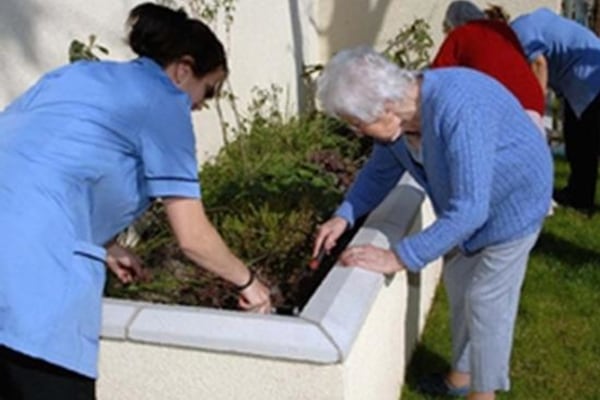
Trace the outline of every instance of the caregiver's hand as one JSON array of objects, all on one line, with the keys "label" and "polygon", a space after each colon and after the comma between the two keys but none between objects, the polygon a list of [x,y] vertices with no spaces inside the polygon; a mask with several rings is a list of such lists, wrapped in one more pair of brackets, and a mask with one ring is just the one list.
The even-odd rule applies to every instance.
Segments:
[{"label": "caregiver's hand", "polygon": [[270,313],[272,309],[270,295],[270,291],[252,272],[250,284],[245,288],[239,291],[240,296],[238,301],[239,307],[246,311],[266,314]]},{"label": "caregiver's hand", "polygon": [[134,281],[146,278],[146,274],[139,257],[129,250],[115,243],[111,243],[107,248],[107,254],[106,263],[108,267],[117,277],[124,284],[132,283]]}]

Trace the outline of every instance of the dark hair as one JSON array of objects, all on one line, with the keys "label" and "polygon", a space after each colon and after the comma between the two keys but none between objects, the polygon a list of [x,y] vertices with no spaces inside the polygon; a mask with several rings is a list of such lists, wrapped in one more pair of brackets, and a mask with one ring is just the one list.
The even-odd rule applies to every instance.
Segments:
[{"label": "dark hair", "polygon": [[142,3],[131,10],[127,21],[130,28],[128,39],[131,48],[137,55],[151,58],[164,68],[170,63],[178,60],[185,55],[190,56],[194,62],[191,66],[195,74],[200,77],[217,69],[221,68],[227,71],[227,61],[223,45],[207,25],[197,19],[189,18],[184,9],[174,10],[167,7],[151,3]]},{"label": "dark hair", "polygon": [[502,6],[494,4],[489,4],[487,8],[483,11],[488,19],[493,20],[504,22],[508,23],[510,19],[510,15]]}]

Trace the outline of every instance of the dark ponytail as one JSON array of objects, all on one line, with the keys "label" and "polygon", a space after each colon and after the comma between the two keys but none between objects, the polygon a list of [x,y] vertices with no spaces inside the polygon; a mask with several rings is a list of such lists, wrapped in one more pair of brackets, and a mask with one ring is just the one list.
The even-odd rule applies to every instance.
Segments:
[{"label": "dark ponytail", "polygon": [[151,3],[143,3],[132,9],[129,15],[128,22],[130,29],[128,40],[131,49],[140,56],[149,57],[164,67],[186,55],[191,57],[194,61],[192,67],[196,75],[200,77],[219,68],[227,70],[227,62],[224,49],[222,44],[208,26],[196,19],[189,18],[183,9],[177,10]]}]

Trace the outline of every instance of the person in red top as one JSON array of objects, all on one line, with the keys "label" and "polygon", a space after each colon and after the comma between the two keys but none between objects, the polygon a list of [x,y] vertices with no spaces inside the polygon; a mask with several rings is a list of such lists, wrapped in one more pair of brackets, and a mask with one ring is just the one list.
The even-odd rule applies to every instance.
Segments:
[{"label": "person in red top", "polygon": [[447,9],[444,24],[444,30],[447,35],[432,63],[431,68],[462,66],[478,70],[491,76],[501,83],[518,99],[540,129],[544,133],[542,118],[545,102],[544,95],[541,87],[530,67],[517,37],[508,24],[500,20],[486,19],[486,14],[471,2],[461,0],[452,2]]}]

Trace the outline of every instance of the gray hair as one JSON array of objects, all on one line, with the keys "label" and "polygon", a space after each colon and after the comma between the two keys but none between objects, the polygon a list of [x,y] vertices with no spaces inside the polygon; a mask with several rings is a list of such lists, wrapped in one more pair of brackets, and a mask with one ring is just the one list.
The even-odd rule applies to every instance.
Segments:
[{"label": "gray hair", "polygon": [[465,0],[459,0],[451,3],[447,9],[444,21],[444,26],[449,29],[453,29],[466,23],[475,20],[486,19],[485,13],[481,10],[472,2]]},{"label": "gray hair", "polygon": [[385,101],[398,101],[403,98],[410,84],[416,81],[417,73],[401,69],[382,55],[367,46],[339,51],[327,64],[317,82],[317,96],[325,112],[335,117],[348,116],[358,119],[363,122],[369,123],[375,121],[384,111]]}]

